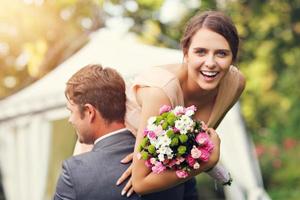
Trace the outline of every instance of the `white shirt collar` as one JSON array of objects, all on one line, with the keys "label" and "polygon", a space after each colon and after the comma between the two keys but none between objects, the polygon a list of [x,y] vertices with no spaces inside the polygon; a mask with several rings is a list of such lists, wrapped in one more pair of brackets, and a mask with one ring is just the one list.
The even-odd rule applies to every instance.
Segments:
[{"label": "white shirt collar", "polygon": [[119,133],[127,130],[127,128],[121,128],[123,129],[119,129],[117,130],[104,135],[95,140],[94,144],[95,144],[101,140],[103,140],[103,139],[111,136]]}]

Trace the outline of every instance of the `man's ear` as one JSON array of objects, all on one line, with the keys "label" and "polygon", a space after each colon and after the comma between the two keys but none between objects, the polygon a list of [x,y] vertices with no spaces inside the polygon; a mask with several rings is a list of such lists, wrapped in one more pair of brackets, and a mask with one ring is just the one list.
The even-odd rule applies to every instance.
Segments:
[{"label": "man's ear", "polygon": [[188,62],[188,58],[187,54],[184,54],[183,57],[183,63],[187,63]]},{"label": "man's ear", "polygon": [[84,105],[85,109],[85,113],[86,115],[89,119],[90,124],[92,122],[93,122],[96,116],[96,109],[93,105],[89,104],[86,104]]}]

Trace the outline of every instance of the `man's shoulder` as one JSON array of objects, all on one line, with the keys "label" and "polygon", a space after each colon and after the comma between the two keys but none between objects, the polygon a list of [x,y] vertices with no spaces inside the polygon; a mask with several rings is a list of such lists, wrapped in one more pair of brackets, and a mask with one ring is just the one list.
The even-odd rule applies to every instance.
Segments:
[{"label": "man's shoulder", "polygon": [[[63,165],[64,165],[70,170],[74,169],[75,168],[77,169],[83,167],[87,167],[85,166],[91,164],[90,160],[91,161],[95,155],[94,155],[93,151],[89,151],[91,152],[88,152],[80,154],[73,156],[70,157],[63,161]],[[99,152],[98,155],[98,157],[100,153],[101,155],[101,152]]]},{"label": "man's shoulder", "polygon": [[[93,149],[91,151],[83,153],[78,155],[72,156],[68,158],[64,161],[64,165],[67,165],[69,169],[70,170],[74,169],[78,170],[81,168],[86,168],[93,165],[97,164],[101,162],[102,163],[113,162],[111,161],[115,159],[110,156],[118,156],[115,154],[122,154],[127,155],[127,153],[129,153],[133,151],[134,144],[135,142],[135,138],[131,132],[127,130],[125,130],[117,134],[107,137],[95,144]],[[112,159],[106,159],[110,157]]]}]

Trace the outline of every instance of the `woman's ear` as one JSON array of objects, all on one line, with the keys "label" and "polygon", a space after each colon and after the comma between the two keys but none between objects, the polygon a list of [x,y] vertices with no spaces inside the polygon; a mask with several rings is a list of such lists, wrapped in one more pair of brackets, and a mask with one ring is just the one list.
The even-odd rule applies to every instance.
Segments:
[{"label": "woman's ear", "polygon": [[85,113],[88,118],[89,118],[89,122],[93,122],[94,118],[95,120],[96,114],[96,109],[93,105],[89,104],[86,104],[84,105],[85,109]]}]

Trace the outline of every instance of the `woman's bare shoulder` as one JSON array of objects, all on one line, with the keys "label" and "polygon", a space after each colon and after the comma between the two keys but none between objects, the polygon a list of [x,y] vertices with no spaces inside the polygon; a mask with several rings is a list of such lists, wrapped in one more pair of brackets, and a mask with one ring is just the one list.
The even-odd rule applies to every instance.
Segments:
[{"label": "woman's bare shoulder", "polygon": [[241,95],[245,88],[246,84],[246,80],[244,76],[241,72],[242,71],[238,71],[239,79],[237,94],[238,97]]}]

